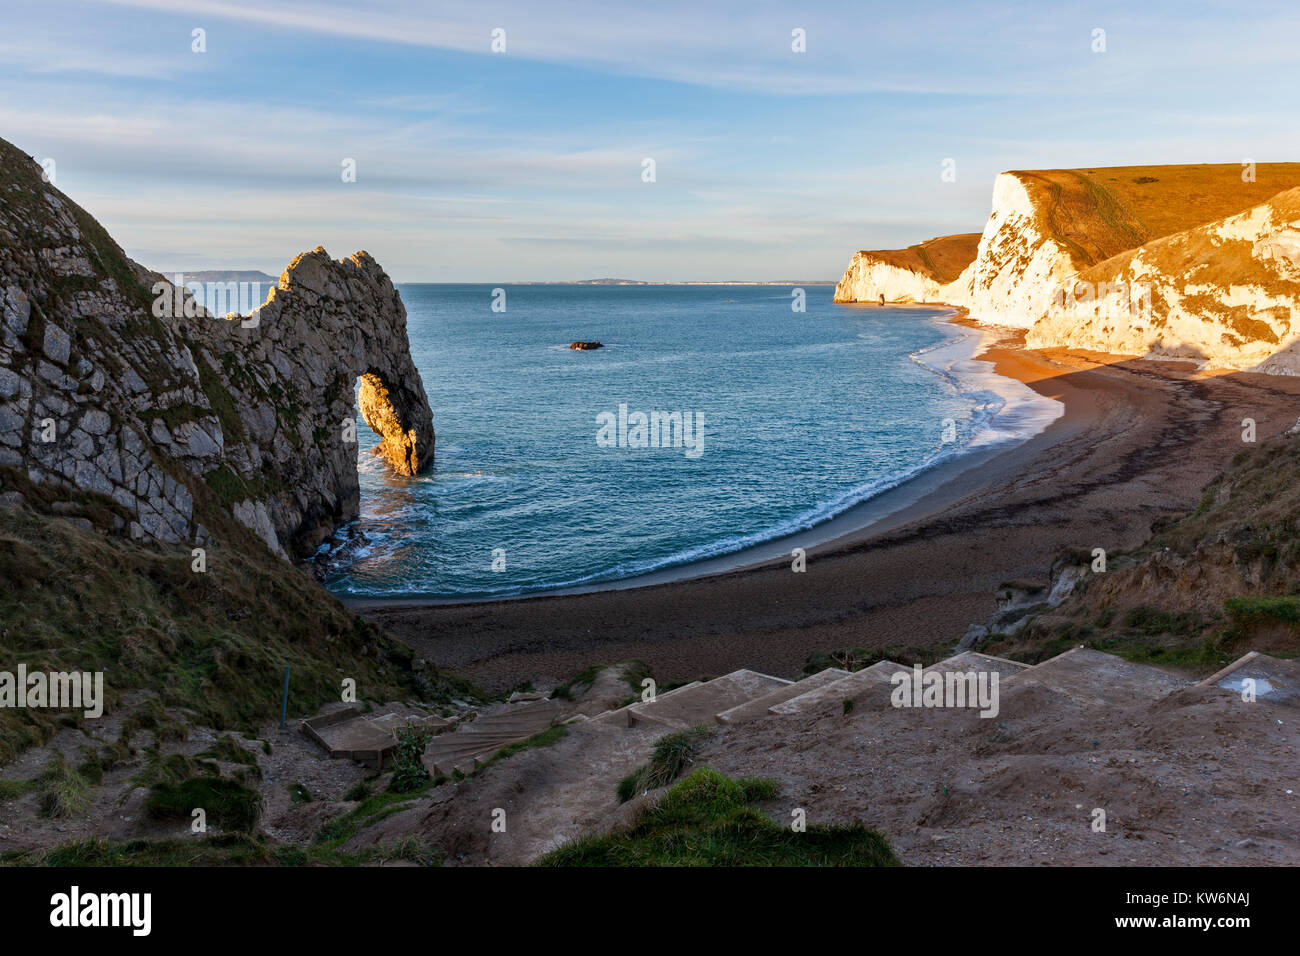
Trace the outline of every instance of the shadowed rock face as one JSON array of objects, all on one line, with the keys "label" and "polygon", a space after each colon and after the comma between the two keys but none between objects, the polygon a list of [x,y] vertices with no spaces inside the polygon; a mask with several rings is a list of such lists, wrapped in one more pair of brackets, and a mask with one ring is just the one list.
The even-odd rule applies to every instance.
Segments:
[{"label": "shadowed rock face", "polygon": [[140,541],[208,543],[210,536],[196,515],[195,497],[213,498],[280,555],[309,554],[328,533],[358,515],[354,389],[361,379],[361,412],[382,441],[375,450],[401,475],[414,475],[432,462],[435,437],[425,390],[410,355],[404,306],[384,270],[364,251],[336,262],[320,248],[295,258],[261,306],[246,316],[213,317],[187,291],[130,261],[96,221],[41,177],[39,165],[0,139],[0,504],[21,504],[71,515]]}]

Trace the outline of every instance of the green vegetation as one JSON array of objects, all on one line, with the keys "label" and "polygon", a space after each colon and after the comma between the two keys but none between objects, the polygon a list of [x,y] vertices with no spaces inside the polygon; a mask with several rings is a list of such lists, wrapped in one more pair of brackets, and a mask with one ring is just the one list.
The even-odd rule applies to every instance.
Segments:
[{"label": "green vegetation", "polygon": [[154,818],[191,820],[194,809],[203,809],[208,826],[215,824],[224,829],[251,833],[256,824],[261,808],[261,798],[257,792],[234,780],[211,776],[190,777],[179,784],[160,782],[151,787],[145,810]]},{"label": "green vegetation", "polygon": [[[552,699],[574,700],[576,695],[584,691],[594,683],[601,671],[615,665],[605,664],[598,664],[589,667],[552,690],[550,695]],[[620,676],[637,695],[641,692],[643,680],[653,676],[651,668],[644,661],[633,659],[624,662]],[[658,689],[661,693],[676,685],[668,685]]]},{"label": "green vegetation", "polygon": [[159,866],[169,867],[194,865],[209,866],[353,866],[379,863],[400,859],[423,865],[441,865],[440,855],[421,839],[412,838],[374,847],[358,853],[347,853],[329,846],[276,845],[262,838],[243,833],[218,834],[161,840],[137,840],[118,842],[95,838],[67,843],[51,849],[21,852],[11,851],[0,856],[0,862],[9,865],[87,867]]},{"label": "green vegetation", "polygon": [[289,785],[288,790],[292,804],[297,805],[313,802],[314,797],[308,788],[304,785],[300,783],[294,783]]},{"label": "green vegetation", "polygon": [[343,798],[344,801],[355,802],[362,801],[369,797],[373,791],[372,785],[369,781],[363,780],[357,782],[344,793]]},{"label": "green vegetation", "polygon": [[736,780],[702,766],[668,791],[656,805],[647,809],[631,827],[608,834],[582,837],[546,855],[537,864],[543,866],[896,866],[900,864],[886,840],[877,832],[861,824],[839,825],[809,825],[804,833],[780,825],[750,805],[777,797],[777,786],[769,780],[747,778]]},{"label": "green vegetation", "polygon": [[38,786],[38,780],[28,780],[0,779],[0,803],[6,802],[26,794]]},{"label": "green vegetation", "polygon": [[444,782],[445,778],[440,777],[427,780],[419,790],[403,793],[396,793],[390,790],[364,797],[356,807],[324,824],[314,836],[313,843],[326,850],[336,850],[363,829],[374,825],[393,814],[409,808],[423,791]]},{"label": "green vegetation", "polygon": [[56,750],[52,754],[48,765],[36,780],[40,791],[41,812],[48,816],[63,819],[74,817],[85,812],[89,805],[91,785],[77,770],[70,766],[62,753]]},{"label": "green vegetation", "polygon": [[597,676],[607,665],[593,665],[553,689],[550,695],[552,699],[574,700],[575,696],[593,684]]},{"label": "green vegetation", "polygon": [[[982,650],[1033,664],[1080,644],[1136,662],[1174,668],[1199,676],[1215,672],[1251,649],[1286,658],[1300,653],[1300,467],[1300,439],[1281,436],[1244,449],[1205,490],[1195,509],[1181,516],[1164,516],[1153,523],[1153,537],[1130,555],[1111,555],[1111,571],[1085,578],[1066,602],[1033,618],[1018,635],[991,642]],[[1191,588],[1167,588],[1172,570],[1204,584]]]},{"label": "green vegetation", "polygon": [[239,765],[240,772],[251,778],[260,780],[262,775],[256,756],[238,744],[232,736],[222,735],[209,749],[198,754],[198,757]]},{"label": "green vegetation", "polygon": [[476,772],[480,772],[490,766],[525,750],[549,746],[557,742],[567,735],[568,729],[560,724],[549,728],[524,740],[508,745],[500,750],[480,766]]},{"label": "green vegetation", "polygon": [[1283,596],[1246,596],[1230,598],[1225,602],[1225,610],[1231,622],[1241,628],[1250,628],[1263,625],[1280,624],[1296,627],[1300,626],[1300,596],[1285,595]]},{"label": "green vegetation", "polygon": [[388,789],[395,793],[409,793],[423,788],[431,778],[422,761],[423,753],[432,734],[420,727],[408,726],[397,731],[398,744],[395,757],[395,769]]},{"label": "green vegetation", "polygon": [[667,785],[678,778],[687,767],[694,763],[699,747],[718,733],[715,726],[703,724],[688,729],[671,733],[657,741],[647,764],[621,780],[616,790],[620,802],[626,802],[636,796]]},{"label": "green vegetation", "polygon": [[[193,720],[219,730],[241,730],[251,736],[262,721],[278,717],[285,664],[292,666],[288,706],[290,716],[312,715],[324,701],[337,700],[342,677],[354,677],[365,696],[379,699],[417,698],[428,703],[482,696],[472,685],[430,667],[414,675],[408,689],[397,675],[410,675],[410,650],[352,614],[321,589],[305,585],[301,571],[273,555],[230,517],[222,518],[213,507],[203,521],[220,543],[209,549],[207,573],[193,572],[188,547],[158,551],[92,532],[22,509],[0,507],[0,652],[12,667],[24,662],[30,671],[104,671],[107,711],[120,706],[122,693],[132,689],[154,690],[160,695],[129,716],[125,745],[138,730],[151,730],[157,740],[183,739],[185,728],[174,715],[183,707]],[[79,723],[82,715],[36,708],[7,708],[0,711],[0,761],[7,761],[28,746],[43,744],[65,722]]]}]

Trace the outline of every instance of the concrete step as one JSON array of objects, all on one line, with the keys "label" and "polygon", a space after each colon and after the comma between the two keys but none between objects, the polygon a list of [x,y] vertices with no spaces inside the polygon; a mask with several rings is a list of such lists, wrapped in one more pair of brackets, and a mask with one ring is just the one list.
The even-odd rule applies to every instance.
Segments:
[{"label": "concrete step", "polygon": [[[638,706],[637,702],[620,708],[606,711],[596,716],[593,720],[603,723],[609,723],[624,727],[630,727],[634,723],[631,713],[631,707]],[[682,693],[700,685],[699,680],[673,689],[657,696],[657,700],[661,700],[675,694]]]},{"label": "concrete step", "polygon": [[1249,686],[1243,682],[1249,679],[1255,681],[1252,688],[1256,699],[1300,709],[1300,661],[1281,659],[1251,651],[1223,669],[1199,682],[1197,686],[1217,686],[1241,694]]},{"label": "concrete step", "polygon": [[543,700],[519,705],[496,714],[481,716],[471,723],[462,725],[457,731],[439,736],[429,742],[422,757],[425,768],[435,775],[448,775],[454,770],[469,774],[504,747],[541,733],[564,716],[565,710],[559,701]]},{"label": "concrete step", "polygon": [[1191,682],[1175,674],[1156,667],[1132,663],[1115,656],[1080,646],[1041,663],[1020,671],[1002,680],[1007,687],[1036,683],[1084,703],[1093,704],[1121,704],[1143,699],[1155,701],[1183,687],[1190,686]]},{"label": "concrete step", "polygon": [[774,689],[765,694],[716,715],[717,722],[724,724],[734,724],[766,716],[770,707],[788,701],[848,675],[849,671],[838,668],[827,668],[822,671],[793,683]]},{"label": "concrete step", "polygon": [[783,702],[771,706],[768,712],[775,715],[788,716],[803,714],[829,706],[842,707],[842,702],[847,699],[855,700],[862,694],[870,690],[879,690],[887,696],[890,688],[890,678],[896,671],[908,669],[891,661],[880,661],[870,666],[844,676]]},{"label": "concrete step", "polygon": [[1002,658],[971,651],[966,651],[932,665],[924,669],[924,673],[975,672],[997,672],[1001,681],[1015,674],[1028,669],[1030,665]]},{"label": "concrete step", "polygon": [[752,700],[776,688],[791,685],[790,681],[742,669],[706,682],[700,682],[657,697],[655,701],[633,704],[628,709],[628,726],[635,726],[639,723],[656,723],[676,729],[683,729],[703,723],[714,721],[715,715]]}]

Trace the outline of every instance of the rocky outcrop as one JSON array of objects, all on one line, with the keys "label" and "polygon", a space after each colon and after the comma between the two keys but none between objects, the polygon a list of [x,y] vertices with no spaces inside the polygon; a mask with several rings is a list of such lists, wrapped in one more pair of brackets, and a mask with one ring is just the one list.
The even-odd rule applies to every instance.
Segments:
[{"label": "rocky outcrop", "polygon": [[836,289],[836,301],[942,302],[967,308],[976,321],[1025,329],[1030,347],[1069,347],[1145,357],[1191,359],[1212,367],[1300,375],[1300,187],[1297,163],[1260,167],[1257,181],[1243,182],[1240,167],[1143,167],[1003,173],[995,180],[992,210],[971,262],[955,277],[924,267],[915,253],[947,237],[907,249],[856,253]]},{"label": "rocky outcrop", "polygon": [[365,252],[336,262],[320,248],[295,258],[260,307],[246,315],[212,316],[191,293],[133,263],[90,216],[42,178],[40,166],[10,144],[0,145],[0,421],[0,503],[79,511],[86,520],[139,541],[204,543],[209,535],[194,504],[201,484],[231,514],[283,556],[308,554],[333,528],[358,516],[354,387],[361,380],[360,412],[382,441],[376,449],[400,475],[413,475],[432,461],[434,442],[432,415],[410,352],[403,303],[383,269]]}]

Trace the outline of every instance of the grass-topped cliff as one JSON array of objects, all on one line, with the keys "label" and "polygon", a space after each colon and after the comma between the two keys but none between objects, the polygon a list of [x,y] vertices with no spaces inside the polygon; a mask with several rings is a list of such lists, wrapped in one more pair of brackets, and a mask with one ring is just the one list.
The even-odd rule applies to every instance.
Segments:
[{"label": "grass-topped cliff", "polygon": [[972,253],[968,236],[943,237],[903,249],[855,253],[835,292],[838,302],[943,302],[967,308],[975,320],[1025,329],[1031,347],[1069,347],[1119,354],[1195,360],[1214,366],[1286,374],[1300,373],[1300,327],[1291,320],[1300,308],[1300,229],[1296,227],[1300,193],[1300,163],[1262,163],[1248,169],[1238,164],[1150,166],[1014,171],[996,177],[992,212]]},{"label": "grass-topped cliff", "polygon": [[904,249],[861,251],[858,255],[895,268],[916,271],[942,285],[955,281],[975,258],[980,236],[979,232],[933,238]]},{"label": "grass-topped cliff", "polygon": [[1017,171],[1008,174],[1024,182],[1038,208],[1037,222],[1043,235],[1066,247],[1080,270],[1156,239],[1232,216],[1300,184],[1300,163],[1264,163],[1256,165],[1253,181],[1243,181],[1243,166],[1236,164],[1139,166]]}]

